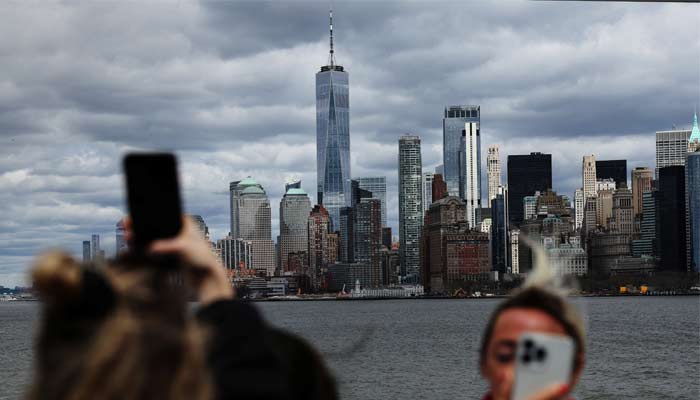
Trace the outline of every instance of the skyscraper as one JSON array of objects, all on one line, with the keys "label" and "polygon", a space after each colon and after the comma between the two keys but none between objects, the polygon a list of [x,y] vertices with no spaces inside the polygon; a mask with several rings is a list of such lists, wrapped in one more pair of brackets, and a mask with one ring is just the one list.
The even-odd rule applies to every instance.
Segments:
[{"label": "skyscraper", "polygon": [[423,210],[421,189],[422,173],[421,142],[419,136],[402,136],[399,140],[399,174],[398,178],[399,194],[399,222],[400,256],[401,272],[408,282],[420,283],[420,241]]},{"label": "skyscraper", "polygon": [[502,274],[510,272],[510,263],[508,258],[509,252],[510,240],[508,230],[508,224],[507,189],[500,185],[495,198],[490,202],[492,219],[491,240],[492,270]]},{"label": "skyscraper", "polygon": [[498,193],[498,189],[501,184],[501,165],[499,152],[499,148],[496,144],[488,148],[487,164],[488,184],[488,195],[489,203],[495,198]]},{"label": "skyscraper", "polygon": [[640,238],[632,241],[632,249],[633,255],[637,257],[642,256],[651,256],[656,255],[656,204],[657,192],[652,190],[643,192],[642,197],[642,208],[640,228]]},{"label": "skyscraper", "polygon": [[330,225],[330,219],[329,214],[322,205],[315,205],[308,217],[308,245],[309,267],[308,271],[305,271],[309,279],[310,289],[315,291],[321,289],[325,283],[325,276],[330,258],[335,258],[330,255],[331,240],[329,231]]},{"label": "skyscraper", "polygon": [[537,190],[542,192],[552,188],[552,171],[551,154],[544,154],[537,152],[527,155],[509,155],[507,161],[508,187],[508,197],[509,215],[511,223],[519,227],[523,220],[523,197],[533,195]]},{"label": "skyscraper", "polygon": [[634,219],[633,196],[631,190],[626,187],[623,182],[623,186],[618,188],[613,192],[612,199],[612,216],[609,225],[609,229],[613,232],[626,234],[631,236],[634,232]]},{"label": "skyscraper", "polygon": [[596,164],[594,154],[589,156],[583,156],[582,167],[582,185],[585,199],[595,196],[597,191],[596,188],[597,175],[596,172]]},{"label": "skyscraper", "polygon": [[687,262],[686,222],[685,185],[685,166],[669,166],[659,168],[659,174],[657,200],[656,221],[657,254],[659,258],[659,269],[663,271],[687,272],[689,266]]},{"label": "skyscraper", "polygon": [[100,242],[100,238],[99,234],[92,234],[91,241],[91,257],[93,261],[97,261],[100,260],[101,251]]},{"label": "skyscraper", "polygon": [[422,181],[423,195],[423,211],[424,215],[429,208],[433,201],[433,184],[434,174],[430,172],[424,172]]},{"label": "skyscraper", "polygon": [[632,186],[633,202],[634,214],[636,216],[642,213],[643,205],[643,193],[652,190],[653,172],[650,168],[644,167],[637,167],[632,172],[631,182]]},{"label": "skyscraper", "polygon": [[379,199],[381,203],[381,226],[387,226],[386,192],[386,176],[376,176],[374,177],[361,177],[353,179],[357,180],[359,188],[371,192],[373,198]]},{"label": "skyscraper", "polygon": [[431,198],[433,202],[440,200],[448,195],[446,183],[443,178],[443,175],[439,173],[435,173],[433,176]]},{"label": "skyscraper", "polygon": [[674,130],[670,131],[656,131],[656,176],[659,177],[659,169],[669,166],[684,166],[686,157],[691,130]]},{"label": "skyscraper", "polygon": [[578,188],[580,189],[576,189],[574,197],[575,207],[575,229],[581,229],[584,217],[584,209],[585,199],[582,188]]},{"label": "skyscraper", "polygon": [[356,228],[355,237],[355,262],[370,265],[370,287],[376,287],[381,286],[383,282],[381,270],[382,226],[381,228],[381,204],[378,198],[363,198],[357,206]]},{"label": "skyscraper", "polygon": [[[690,235],[690,253],[691,269],[696,272],[700,272],[700,150],[688,154],[686,163],[687,172],[687,179],[686,183],[688,203],[688,219],[690,227],[689,231]],[[695,127],[697,127],[697,118],[696,123]]]},{"label": "skyscraper", "polygon": [[464,197],[467,209],[467,220],[471,229],[476,229],[478,221],[478,211],[481,207],[481,181],[480,122],[470,122],[465,124],[465,135],[466,145],[465,162],[466,166],[465,177]]},{"label": "skyscraper", "polygon": [[289,271],[288,265],[290,253],[304,252],[308,250],[308,219],[311,208],[311,202],[305,191],[299,187],[290,187],[281,200],[279,213],[280,223],[280,237],[279,241],[280,253],[280,264],[283,272]]},{"label": "skyscraper", "polygon": [[694,153],[695,152],[700,151],[700,128],[698,125],[697,113],[695,113],[694,118],[693,125],[689,139],[688,148],[688,152]]},{"label": "skyscraper", "polygon": [[200,234],[201,238],[202,238],[208,241],[209,239],[209,229],[201,215],[190,215],[190,216],[195,222],[196,227]]},{"label": "skyscraper", "polygon": [[472,175],[471,182],[475,181],[480,174],[480,140],[479,136],[480,122],[480,106],[460,106],[447,106],[444,111],[443,126],[443,166],[444,172],[443,177],[447,183],[448,193],[453,196],[458,196],[464,200],[467,195],[468,175]]},{"label": "skyscraper", "polygon": [[244,189],[239,192],[237,202],[237,231],[240,239],[250,241],[251,245],[252,267],[257,270],[264,271],[269,277],[275,274],[275,247],[271,237],[271,210],[268,197],[262,186],[249,176],[238,184],[238,189]]},{"label": "skyscraper", "polygon": [[115,251],[117,255],[127,250],[127,244],[125,238],[125,228],[122,220],[120,219],[116,225],[115,236],[116,242]]},{"label": "skyscraper", "polygon": [[627,185],[627,160],[597,160],[595,163],[595,172],[596,180],[609,179],[613,179],[615,182],[618,188],[623,184]]},{"label": "skyscraper", "polygon": [[83,241],[82,244],[82,261],[85,263],[91,261],[91,242],[89,241]]},{"label": "skyscraper", "polygon": [[318,204],[323,205],[328,212],[331,220],[331,230],[338,230],[339,224],[340,208],[350,206],[349,194],[351,173],[350,158],[349,112],[349,85],[348,74],[341,65],[336,65],[333,44],[333,27],[331,10],[330,19],[330,48],[328,64],[321,67],[320,71],[316,73],[316,119],[317,135],[316,139],[317,153],[317,178]]}]

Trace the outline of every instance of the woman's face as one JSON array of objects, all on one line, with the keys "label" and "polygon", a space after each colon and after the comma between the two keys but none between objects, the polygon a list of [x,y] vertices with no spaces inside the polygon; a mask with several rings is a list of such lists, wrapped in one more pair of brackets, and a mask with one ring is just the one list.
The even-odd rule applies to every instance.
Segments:
[{"label": "woman's face", "polygon": [[523,308],[511,308],[501,313],[494,325],[493,333],[486,350],[486,354],[481,369],[482,374],[489,382],[493,400],[509,400],[514,378],[514,365],[517,341],[524,332],[536,332],[567,336],[563,326],[553,318],[544,312],[535,309]]}]

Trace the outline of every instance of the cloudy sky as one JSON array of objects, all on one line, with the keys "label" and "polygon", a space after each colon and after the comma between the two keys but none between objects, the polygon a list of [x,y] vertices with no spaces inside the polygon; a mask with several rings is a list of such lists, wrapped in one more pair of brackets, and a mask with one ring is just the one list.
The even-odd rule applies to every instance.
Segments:
[{"label": "cloudy sky", "polygon": [[[11,286],[25,283],[27,267],[38,250],[58,245],[79,255],[82,241],[99,232],[108,255],[114,251],[114,224],[125,213],[120,158],[128,149],[163,149],[176,151],[180,157],[186,210],[204,217],[216,239],[228,233],[227,182],[251,175],[263,184],[271,198],[274,233],[285,177],[301,176],[304,188],[315,197],[315,121],[314,74],[327,60],[328,2],[226,2],[160,1],[62,2],[0,1],[0,285]],[[389,222],[397,229],[397,138],[404,133],[419,134],[423,140],[423,161],[426,172],[441,162],[441,113],[446,104],[480,104],[482,112],[482,151],[490,144],[500,144],[505,169],[505,156],[539,151],[553,153],[555,191],[571,195],[580,182],[580,156],[593,153],[600,159],[627,158],[629,168],[654,165],[654,130],[689,127],[700,96],[700,4],[565,3],[547,2],[334,2],[337,59],[350,73],[352,176],[387,175]]]}]

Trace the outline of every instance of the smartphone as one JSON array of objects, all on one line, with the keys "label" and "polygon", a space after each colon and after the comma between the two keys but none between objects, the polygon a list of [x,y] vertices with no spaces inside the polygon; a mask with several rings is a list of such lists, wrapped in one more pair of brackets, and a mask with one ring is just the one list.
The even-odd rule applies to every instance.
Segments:
[{"label": "smartphone", "polygon": [[516,352],[515,381],[511,400],[525,400],[542,390],[554,384],[566,384],[570,382],[574,358],[574,344],[572,339],[566,336],[530,332],[522,334],[518,341]]},{"label": "smartphone", "polygon": [[182,210],[176,159],[174,155],[169,153],[131,153],[124,156],[123,165],[126,178],[128,208],[131,217],[132,229],[132,238],[129,244],[135,253],[143,253],[154,240],[175,237],[182,230]]}]

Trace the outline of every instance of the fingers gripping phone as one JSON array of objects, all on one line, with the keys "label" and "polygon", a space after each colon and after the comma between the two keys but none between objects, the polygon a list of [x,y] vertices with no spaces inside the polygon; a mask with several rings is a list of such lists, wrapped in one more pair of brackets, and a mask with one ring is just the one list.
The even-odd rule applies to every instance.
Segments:
[{"label": "fingers gripping phone", "polygon": [[544,389],[555,384],[568,384],[571,378],[574,358],[574,343],[570,337],[537,333],[524,333],[518,340],[516,355],[515,380],[512,400],[525,400]]},{"label": "fingers gripping phone", "polygon": [[150,244],[157,239],[171,238],[177,235],[182,228],[182,211],[177,169],[177,164],[175,156],[169,153],[130,153],[125,156],[123,164],[126,178],[128,206],[131,219],[133,236],[130,245],[135,253],[144,253]]}]

